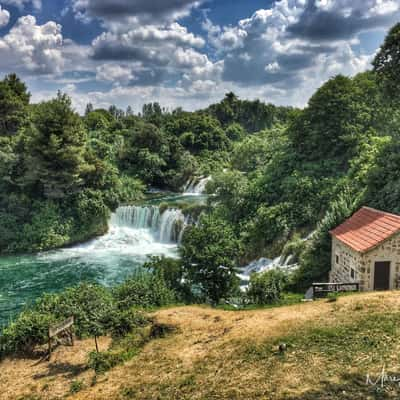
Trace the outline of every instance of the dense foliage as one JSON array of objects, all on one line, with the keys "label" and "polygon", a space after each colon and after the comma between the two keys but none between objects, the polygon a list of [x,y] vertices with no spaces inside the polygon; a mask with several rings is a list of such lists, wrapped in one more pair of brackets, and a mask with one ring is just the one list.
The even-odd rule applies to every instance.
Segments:
[{"label": "dense foliage", "polygon": [[218,304],[220,299],[230,297],[238,288],[238,279],[236,275],[236,270],[238,259],[240,255],[240,246],[238,241],[235,237],[233,229],[225,222],[212,214],[202,217],[198,225],[190,228],[185,234],[181,249],[182,262],[191,283],[198,286],[203,294],[214,304]]},{"label": "dense foliage", "polygon": [[125,112],[113,106],[108,109],[95,109],[88,103],[84,117],[78,115],[71,107],[71,100],[61,92],[52,100],[36,104],[30,104],[30,97],[25,84],[13,73],[0,82],[0,253],[28,252],[40,251],[82,241],[105,232],[109,215],[119,204],[139,200],[147,185],[179,191],[192,176],[208,175],[229,165],[230,155],[234,144],[244,139],[248,132],[287,120],[288,110],[259,102],[242,101],[230,94],[218,105],[211,106],[208,110],[196,112],[185,112],[180,109],[168,111],[156,103],[144,105],[142,113],[135,116],[130,107]]},{"label": "dense foliage", "polygon": [[[106,230],[109,213],[120,204],[139,199],[146,187],[153,186],[179,191],[189,178],[213,174],[207,189],[212,193],[206,207],[196,208],[197,225],[186,230],[181,247],[181,260],[154,260],[147,266],[154,274],[134,277],[112,293],[122,311],[137,306],[160,305],[193,299],[193,286],[201,297],[216,303],[233,295],[237,289],[236,267],[260,257],[273,257],[292,249],[300,266],[292,281],[293,287],[304,289],[311,281],[326,279],[330,263],[330,230],[363,204],[393,212],[400,213],[400,169],[399,38],[400,26],[396,25],[389,33],[373,64],[373,69],[352,77],[334,76],[320,87],[302,110],[239,99],[229,92],[221,102],[199,111],[168,110],[155,103],[144,105],[141,114],[135,115],[130,107],[125,112],[112,105],[109,110],[95,109],[89,104],[84,116],[79,116],[71,107],[71,100],[60,92],[54,100],[32,105],[25,85],[13,74],[0,81],[0,253],[44,250],[87,239]],[[268,274],[264,281],[252,284],[269,286]],[[102,325],[103,316],[92,317]],[[42,316],[32,315],[38,322]]]},{"label": "dense foliage", "polygon": [[34,351],[37,346],[48,342],[48,325],[63,321],[67,318],[74,316],[74,333],[79,337],[92,337],[96,338],[102,335],[109,334],[116,338],[124,337],[139,327],[144,327],[150,323],[149,317],[141,310],[149,308],[164,306],[175,300],[175,293],[168,288],[160,275],[152,276],[148,274],[140,277],[134,276],[112,290],[96,285],[83,283],[75,287],[69,288],[58,294],[46,294],[39,298],[32,306],[28,307],[12,322],[4,329],[0,336],[0,353],[18,352],[22,351],[28,353]]},{"label": "dense foliage", "polygon": [[[214,194],[209,200],[214,215],[230,225],[243,248],[242,263],[264,256],[275,257],[283,252],[294,251],[294,260],[301,264],[292,281],[294,288],[302,290],[313,281],[327,279],[330,266],[330,239],[329,230],[340,223],[362,205],[367,205],[391,212],[399,213],[400,195],[398,172],[400,166],[399,149],[400,134],[398,92],[399,87],[398,72],[399,24],[390,31],[373,64],[374,69],[350,78],[339,75],[332,78],[316,91],[303,110],[290,110],[286,114],[285,124],[266,124],[261,131],[247,136],[233,144],[230,168],[215,174],[209,188]],[[233,118],[235,98],[231,94],[220,105],[210,107],[222,120],[226,117],[228,123],[240,121]]]},{"label": "dense foliage", "polygon": [[278,269],[272,269],[264,272],[251,275],[248,289],[247,291],[247,295],[250,301],[255,304],[261,305],[277,303],[281,300],[283,292],[287,283],[288,278],[286,273]]}]

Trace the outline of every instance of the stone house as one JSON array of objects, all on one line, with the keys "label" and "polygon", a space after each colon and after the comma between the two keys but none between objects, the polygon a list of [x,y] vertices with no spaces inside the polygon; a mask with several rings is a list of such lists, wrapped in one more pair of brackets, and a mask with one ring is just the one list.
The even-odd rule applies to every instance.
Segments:
[{"label": "stone house", "polygon": [[359,282],[361,290],[386,290],[400,288],[400,216],[373,209],[368,207],[363,207],[341,225],[331,231],[332,241],[332,254],[331,261],[330,282],[344,283],[353,282]]}]

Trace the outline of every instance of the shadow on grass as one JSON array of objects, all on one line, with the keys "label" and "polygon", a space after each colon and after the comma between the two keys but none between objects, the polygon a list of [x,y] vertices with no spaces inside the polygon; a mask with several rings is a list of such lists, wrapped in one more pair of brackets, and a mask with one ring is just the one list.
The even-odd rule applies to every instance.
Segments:
[{"label": "shadow on grass", "polygon": [[56,362],[58,363],[49,363],[48,366],[47,371],[45,372],[33,375],[33,379],[39,379],[61,375],[68,379],[69,378],[74,378],[87,370],[88,366],[84,364],[73,365],[68,363]]}]

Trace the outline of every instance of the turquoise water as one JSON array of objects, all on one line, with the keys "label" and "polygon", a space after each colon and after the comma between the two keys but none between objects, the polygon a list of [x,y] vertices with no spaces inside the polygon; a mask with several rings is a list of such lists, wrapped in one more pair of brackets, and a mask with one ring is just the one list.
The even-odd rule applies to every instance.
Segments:
[{"label": "turquoise water", "polygon": [[[56,292],[84,281],[89,282],[94,282],[108,286],[118,284],[140,267],[152,255],[162,255],[177,257],[178,253],[178,244],[171,242],[160,242],[154,229],[138,228],[134,224],[120,223],[114,216],[111,220],[109,232],[103,236],[78,246],[32,255],[20,256],[0,257],[0,326],[4,325],[12,318],[26,305],[31,303],[38,297],[44,293]],[[196,202],[204,200],[201,196],[175,196],[161,197],[150,202],[154,204],[162,201],[189,201]]]}]

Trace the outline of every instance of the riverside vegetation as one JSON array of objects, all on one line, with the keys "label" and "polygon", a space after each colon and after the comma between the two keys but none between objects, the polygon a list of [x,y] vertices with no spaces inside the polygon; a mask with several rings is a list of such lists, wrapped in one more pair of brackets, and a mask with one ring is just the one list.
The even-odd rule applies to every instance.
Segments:
[{"label": "riverside vegetation", "polygon": [[[353,77],[335,76],[319,88],[302,110],[243,100],[230,93],[219,103],[197,112],[162,109],[158,103],[144,105],[141,115],[134,115],[129,107],[125,112],[111,106],[109,110],[95,109],[89,104],[83,117],[72,111],[70,98],[60,93],[53,100],[31,105],[26,87],[13,73],[0,82],[0,250],[2,254],[48,250],[82,241],[105,232],[110,213],[119,205],[133,202],[143,197],[146,187],[156,187],[178,191],[190,177],[213,175],[206,188],[211,194],[206,205],[197,210],[198,224],[186,228],[179,251],[180,259],[156,258],[146,265],[143,273],[110,290],[90,285],[69,289],[60,294],[46,295],[25,311],[5,329],[1,338],[3,352],[26,351],[44,343],[45,326],[70,314],[77,316],[77,335],[97,337],[106,333],[125,338],[153,323],[137,311],[177,303],[209,302],[215,305],[232,298],[245,298],[245,302],[259,304],[285,302],[286,292],[304,290],[312,281],[326,279],[330,264],[330,240],[328,231],[346,218],[362,204],[400,213],[400,96],[400,24],[393,27],[373,62],[373,69]],[[251,278],[248,293],[240,294],[236,267],[261,256],[272,257],[282,253],[293,254],[300,267],[289,276],[271,271]],[[100,365],[97,354],[91,360],[92,365]],[[117,360],[125,360],[124,349]],[[134,343],[145,343],[143,338]]]}]

